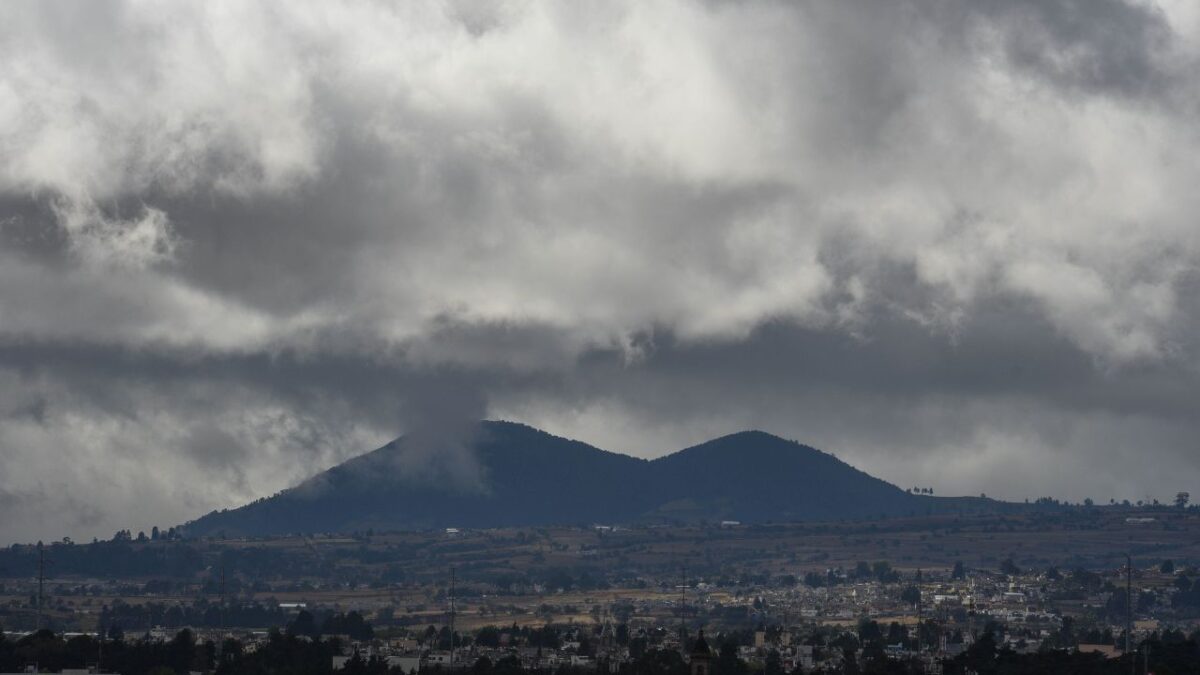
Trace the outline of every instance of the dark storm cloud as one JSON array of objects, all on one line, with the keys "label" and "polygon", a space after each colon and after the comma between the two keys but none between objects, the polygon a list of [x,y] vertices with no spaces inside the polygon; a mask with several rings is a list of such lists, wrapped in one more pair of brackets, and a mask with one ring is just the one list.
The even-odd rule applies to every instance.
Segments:
[{"label": "dark storm cloud", "polygon": [[751,425],[828,448],[889,479],[959,492],[1104,498],[1200,480],[1194,455],[1200,238],[1196,233],[1196,19],[1187,3],[963,0],[959,2],[694,3],[343,5],[8,4],[0,12],[0,491],[13,509],[0,539],[108,533],[152,512],[170,523],[270,493],[404,433],[422,439],[407,470],[474,485],[482,481],[466,452],[471,419],[508,416],[609,448],[650,456]]},{"label": "dark storm cloud", "polygon": [[1019,2],[983,2],[985,15],[1003,22],[1002,34],[1006,55],[1017,66],[1037,73],[1055,85],[1131,97],[1162,97],[1172,85],[1179,84],[1175,71],[1181,64],[1175,61],[1173,33],[1164,13],[1155,5],[1130,3],[1119,0],[1042,2],[1026,0]]},{"label": "dark storm cloud", "polygon": [[[1160,364],[1114,371],[1097,367],[1093,358],[1057,334],[1029,301],[1006,297],[981,300],[955,335],[937,334],[910,320],[885,311],[871,323],[871,338],[856,338],[839,331],[805,329],[789,323],[768,323],[740,343],[684,344],[665,333],[653,337],[654,348],[638,368],[630,369],[616,352],[595,352],[583,360],[571,394],[559,395],[566,409],[598,400],[618,400],[624,415],[634,420],[629,432],[609,432],[610,446],[650,456],[676,449],[643,445],[657,427],[701,430],[684,436],[695,442],[748,427],[764,428],[833,451],[868,470],[882,471],[901,484],[937,485],[939,491],[1004,491],[1011,499],[1052,494],[1140,499],[1158,493],[1147,487],[1190,483],[1175,472],[1193,464],[1195,439],[1200,433],[1200,381],[1193,371]],[[1000,463],[989,476],[980,473],[998,450]],[[577,421],[578,428],[603,433]]]}]

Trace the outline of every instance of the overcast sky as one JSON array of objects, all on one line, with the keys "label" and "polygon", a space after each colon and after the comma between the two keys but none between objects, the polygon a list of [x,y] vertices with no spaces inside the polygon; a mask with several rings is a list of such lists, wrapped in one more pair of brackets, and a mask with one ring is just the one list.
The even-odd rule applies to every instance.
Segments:
[{"label": "overcast sky", "polygon": [[7,2],[0,6],[0,543],[166,526],[272,493],[406,431],[485,417],[517,420],[612,450],[651,458],[732,431],[755,427],[822,448],[900,486],[1011,498],[1170,499],[1178,489],[1200,494],[1200,4],[1192,0],[923,0],[783,2],[480,2],[440,3]]}]

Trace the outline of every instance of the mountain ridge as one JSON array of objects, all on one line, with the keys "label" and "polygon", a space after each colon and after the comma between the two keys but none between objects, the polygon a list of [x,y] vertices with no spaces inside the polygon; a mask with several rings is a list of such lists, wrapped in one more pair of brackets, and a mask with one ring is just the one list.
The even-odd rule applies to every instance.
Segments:
[{"label": "mountain ridge", "polygon": [[767,522],[853,519],[963,510],[998,510],[1004,503],[974,498],[947,498],[912,494],[854,467],[827,452],[759,430],[735,432],[649,460],[613,452],[516,422],[482,421],[471,438],[470,456],[475,465],[448,463],[444,456],[429,461],[430,448],[413,446],[407,436],[350,459],[273,496],[229,510],[214,511],[180,527],[190,536],[218,534],[251,536],[378,529],[477,528],[574,524],[722,521]]}]

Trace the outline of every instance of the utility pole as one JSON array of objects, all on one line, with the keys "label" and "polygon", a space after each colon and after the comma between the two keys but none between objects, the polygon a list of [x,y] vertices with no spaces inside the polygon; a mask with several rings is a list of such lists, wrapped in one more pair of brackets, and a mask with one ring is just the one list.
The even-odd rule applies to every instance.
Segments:
[{"label": "utility pole", "polygon": [[225,565],[222,559],[220,573],[220,627],[223,632],[226,625],[225,615],[226,609],[226,582]]},{"label": "utility pole", "polygon": [[682,567],[682,582],[679,587],[680,591],[679,612],[680,610],[680,652],[686,657],[686,617],[685,612],[686,598],[687,580],[686,567]]},{"label": "utility pole", "polygon": [[[790,647],[791,636],[789,626],[789,605],[786,605],[783,614],[783,620],[779,636],[779,642],[781,646]],[[787,635],[787,644],[784,644],[784,636]]]},{"label": "utility pole", "polygon": [[455,595],[455,569],[452,565],[450,568],[450,649],[449,668],[452,672],[454,668],[455,652],[455,618],[456,614]]},{"label": "utility pole", "polygon": [[921,624],[922,600],[920,586],[917,584],[916,616],[916,640],[917,652],[921,653]]},{"label": "utility pole", "polygon": [[1130,658],[1130,669],[1131,675],[1136,675],[1136,655],[1133,654],[1131,646],[1132,645],[1133,611],[1132,580],[1132,563],[1131,554],[1127,554],[1127,566],[1126,570],[1127,584],[1127,613],[1126,636],[1126,647],[1125,652]]}]

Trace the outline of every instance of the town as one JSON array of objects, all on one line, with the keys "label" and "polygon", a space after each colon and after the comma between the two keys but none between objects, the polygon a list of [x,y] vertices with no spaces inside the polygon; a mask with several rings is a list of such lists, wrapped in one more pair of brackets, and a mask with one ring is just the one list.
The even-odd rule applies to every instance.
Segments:
[{"label": "town", "polygon": [[[1091,552],[1081,547],[1057,557],[1028,542],[1021,554],[983,564],[984,554],[941,565],[909,555],[907,545],[887,539],[877,552],[900,552],[896,557],[850,560],[848,554],[870,549],[859,536],[879,523],[841,524],[828,536],[850,541],[850,550],[831,545],[818,554],[785,542],[817,538],[820,524],[756,528],[728,522],[705,527],[639,528],[595,526],[537,531],[390,533],[266,540],[187,541],[157,533],[143,541],[122,535],[109,542],[9,548],[3,562],[41,561],[41,574],[5,579],[0,589],[0,624],[8,631],[0,645],[0,672],[141,671],[131,662],[143,649],[179,652],[177,672],[243,672],[255,659],[301,649],[310,672],[428,672],[441,669],[687,673],[691,663],[711,658],[713,673],[984,672],[1007,659],[1084,664],[1094,672],[1132,662],[1160,673],[1196,661],[1200,624],[1200,566],[1185,544],[1196,516],[1189,510],[1104,518],[1142,534],[1137,556],[1118,556],[1116,565],[1067,563]],[[47,556],[67,567],[97,564],[136,566],[142,554],[169,570],[174,550],[182,556],[175,577],[139,578],[137,574],[46,579]],[[1003,531],[1033,542],[1045,519],[1010,520],[963,518],[942,534],[942,550],[955,551],[972,532]],[[1112,539],[1113,533],[1086,528],[1088,515],[1065,514],[1053,521],[1062,541],[1073,532]],[[937,530],[896,522],[892,535],[918,542]],[[530,564],[518,570],[514,550],[534,549]],[[782,541],[781,548],[758,548],[757,536]],[[619,550],[625,557],[620,565],[600,564]],[[1150,553],[1171,550],[1177,559]]]}]

